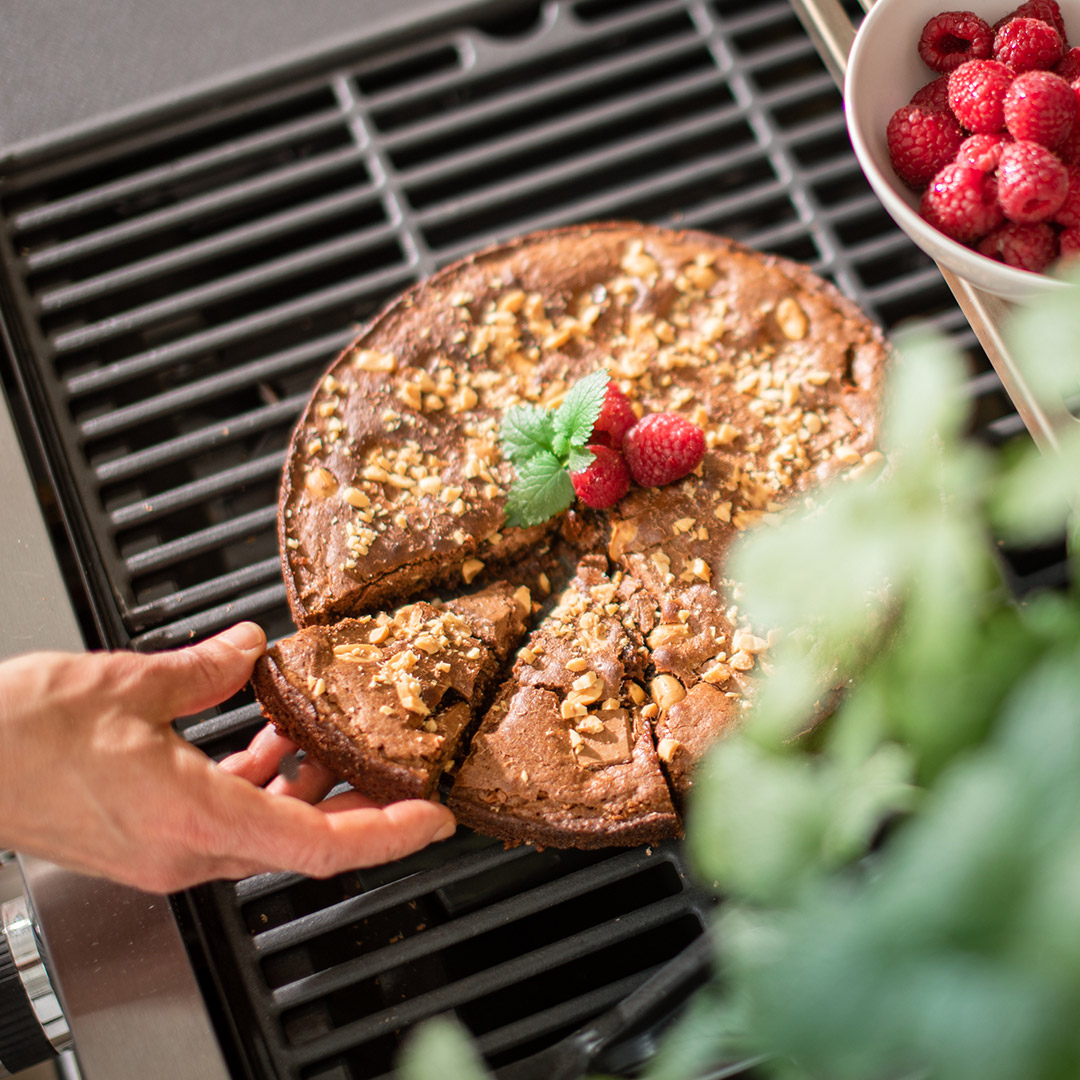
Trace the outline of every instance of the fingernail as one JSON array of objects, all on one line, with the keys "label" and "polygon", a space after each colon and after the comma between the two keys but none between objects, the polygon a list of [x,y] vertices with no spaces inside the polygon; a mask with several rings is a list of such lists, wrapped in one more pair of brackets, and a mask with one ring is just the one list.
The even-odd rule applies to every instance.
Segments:
[{"label": "fingernail", "polygon": [[257,650],[261,652],[264,648],[266,639],[263,631],[258,625],[252,622],[243,622],[225,630],[218,635],[219,639],[244,652]]},{"label": "fingernail", "polygon": [[455,834],[457,825],[455,820],[451,818],[442,825],[432,836],[432,842],[439,841],[448,839]]}]

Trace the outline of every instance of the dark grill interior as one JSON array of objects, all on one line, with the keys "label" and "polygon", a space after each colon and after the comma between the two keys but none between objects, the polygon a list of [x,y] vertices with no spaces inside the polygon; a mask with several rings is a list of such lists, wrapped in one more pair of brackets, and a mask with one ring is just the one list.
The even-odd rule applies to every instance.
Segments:
[{"label": "dark grill interior", "polygon": [[[278,79],[272,91],[238,88],[210,109],[185,106],[123,136],[22,164],[1,187],[6,319],[16,347],[16,373],[44,447],[104,643],[150,649],[185,643],[245,617],[261,621],[272,637],[289,632],[274,534],[277,482],[288,432],[318,374],[388,297],[450,259],[511,234],[568,222],[621,216],[705,228],[812,264],[888,327],[912,315],[931,319],[971,352],[977,432],[996,441],[1021,429],[937,270],[892,223],[866,184],[848,146],[839,94],[786,1],[550,0],[494,5],[483,18],[309,74]],[[280,875],[199,890],[179,902],[197,954],[214,958],[202,971],[238,1065],[257,1076],[369,1078],[391,1070],[401,1028],[453,1008],[495,1064],[513,1061],[552,1043],[616,1002],[702,931],[708,905],[688,884],[681,848],[587,854],[503,849],[463,835],[406,863],[317,883]],[[185,734],[217,756],[245,743],[259,722],[257,708],[242,696],[218,712],[185,722]]]}]

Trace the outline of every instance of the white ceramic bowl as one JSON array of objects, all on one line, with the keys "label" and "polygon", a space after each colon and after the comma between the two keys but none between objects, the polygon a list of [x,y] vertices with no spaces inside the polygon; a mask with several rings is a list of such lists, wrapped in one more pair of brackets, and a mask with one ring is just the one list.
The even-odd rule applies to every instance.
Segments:
[{"label": "white ceramic bowl", "polygon": [[[861,25],[849,56],[844,91],[846,119],[851,143],[870,184],[892,217],[920,248],[945,267],[980,288],[1006,299],[1021,301],[1039,293],[1069,287],[1051,277],[1014,268],[979,254],[947,237],[918,216],[919,197],[897,178],[891,166],[885,130],[892,113],[908,102],[916,90],[937,77],[918,56],[917,45],[923,26],[932,16],[946,10],[971,10],[992,24],[1016,7],[1018,0],[877,0]],[[1059,0],[1071,46],[1080,43],[1080,0]]]}]

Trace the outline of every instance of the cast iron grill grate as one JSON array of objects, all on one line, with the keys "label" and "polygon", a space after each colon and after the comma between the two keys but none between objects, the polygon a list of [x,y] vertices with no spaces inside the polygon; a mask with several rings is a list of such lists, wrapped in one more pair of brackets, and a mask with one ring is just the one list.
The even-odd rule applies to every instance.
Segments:
[{"label": "cast iron grill grate", "polygon": [[[274,529],[278,477],[289,431],[320,371],[391,294],[457,256],[514,233],[576,221],[623,216],[707,229],[810,263],[889,327],[910,316],[929,318],[972,352],[978,431],[995,441],[1022,430],[939,274],[894,226],[866,184],[847,143],[840,96],[786,0],[547,0],[491,5],[489,15],[383,50],[257,91],[239,86],[213,108],[154,116],[152,127],[20,164],[0,187],[6,316],[16,344],[18,372],[40,428],[105,642],[151,649],[184,643],[242,618],[256,618],[275,636],[289,632]],[[402,1026],[451,1008],[469,1024],[493,1063],[511,1062],[549,1044],[617,1001],[702,930],[708,906],[688,884],[680,848],[590,854],[510,850],[464,835],[407,863],[319,882],[277,875],[192,894],[192,928],[213,958],[210,973],[249,1070],[268,1077],[369,1078],[390,1072]],[[240,697],[221,712],[187,721],[184,734],[218,756],[247,740],[259,720],[257,707]]]}]

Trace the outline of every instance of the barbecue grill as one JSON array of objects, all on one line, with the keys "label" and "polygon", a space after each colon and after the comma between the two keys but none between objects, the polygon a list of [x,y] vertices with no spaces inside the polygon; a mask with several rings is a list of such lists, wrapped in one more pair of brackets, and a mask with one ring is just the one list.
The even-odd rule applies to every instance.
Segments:
[{"label": "barbecue grill", "polygon": [[[241,4],[231,28],[205,0],[173,5],[150,39],[146,12],[66,1],[45,12],[13,3],[7,74],[20,87],[2,141],[0,310],[5,334],[4,383],[23,453],[2,425],[16,469],[5,481],[7,552],[25,552],[41,589],[17,572],[5,592],[6,653],[32,646],[165,648],[191,642],[245,617],[260,621],[272,639],[290,631],[275,541],[276,491],[288,433],[317,376],[369,315],[401,288],[479,246],[540,227],[613,217],[711,230],[811,264],[888,328],[913,315],[932,321],[971,354],[976,432],[997,443],[1024,430],[938,270],[892,223],[867,185],[849,148],[837,87],[787,0],[545,0],[541,3],[309,4],[301,14],[280,4]],[[207,886],[164,900],[24,861],[39,937],[87,1080],[180,1076],[364,1080],[390,1074],[404,1032],[421,1019],[451,1010],[472,1031],[491,1066],[508,1070],[557,1045],[564,1068],[581,1068],[584,1050],[571,1034],[609,1018],[599,1067],[632,1073],[703,968],[700,962],[669,963],[686,948],[701,955],[713,899],[693,883],[680,845],[588,853],[509,849],[461,829],[457,837],[400,863],[317,882],[283,874]],[[217,758],[245,744],[261,721],[249,694],[179,724],[182,734]],[[1054,552],[1016,561],[1017,578],[1043,583],[1061,572]],[[56,35],[59,5],[72,17]],[[10,1070],[30,1057],[3,1054]]]}]

